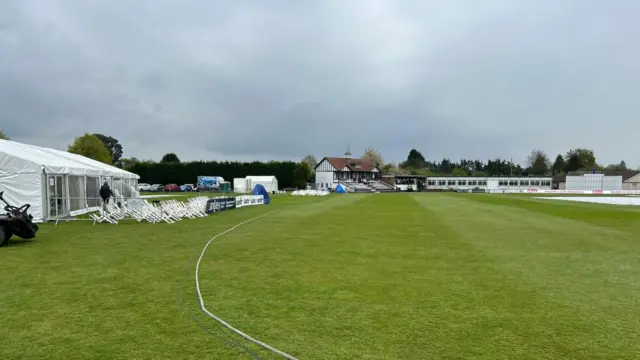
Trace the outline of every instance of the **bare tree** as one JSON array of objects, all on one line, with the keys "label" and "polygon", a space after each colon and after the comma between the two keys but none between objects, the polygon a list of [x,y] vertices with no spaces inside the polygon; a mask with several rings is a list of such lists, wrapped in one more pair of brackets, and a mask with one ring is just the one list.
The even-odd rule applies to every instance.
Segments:
[{"label": "bare tree", "polygon": [[315,156],[310,154],[304,157],[301,162],[303,163],[307,163],[312,170],[316,167],[317,163],[317,160]]},{"label": "bare tree", "polygon": [[366,148],[363,155],[362,156],[363,159],[367,159],[378,166],[383,166],[383,160],[382,156],[380,152],[373,148]]}]

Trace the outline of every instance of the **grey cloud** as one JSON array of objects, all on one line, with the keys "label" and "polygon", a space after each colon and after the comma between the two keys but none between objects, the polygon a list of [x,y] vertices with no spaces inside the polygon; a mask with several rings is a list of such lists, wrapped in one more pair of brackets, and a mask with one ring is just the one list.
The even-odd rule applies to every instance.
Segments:
[{"label": "grey cloud", "polygon": [[634,146],[640,126],[635,98],[640,71],[640,46],[634,40],[640,32],[636,19],[640,6],[635,0],[621,0],[607,3],[591,1],[408,1],[194,1],[187,4],[170,1],[47,2],[25,1],[0,3],[0,127],[17,140],[62,148],[82,132],[104,132],[121,140],[126,156],[158,159],[169,150],[185,159],[298,159],[311,152],[319,156],[341,154],[349,144],[356,155],[367,146],[377,147],[388,160],[402,160],[413,146],[430,158],[475,158],[502,157],[522,161],[532,148],[543,148],[552,156],[571,147],[591,147],[602,163],[626,160],[628,164],[640,165]]}]

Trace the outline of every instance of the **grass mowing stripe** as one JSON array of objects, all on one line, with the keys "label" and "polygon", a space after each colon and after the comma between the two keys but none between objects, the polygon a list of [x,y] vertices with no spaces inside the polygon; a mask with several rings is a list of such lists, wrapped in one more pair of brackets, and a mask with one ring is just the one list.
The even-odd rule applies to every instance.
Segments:
[{"label": "grass mowing stripe", "polygon": [[[302,214],[306,214],[310,211],[317,213],[317,208],[328,207],[326,206],[335,207],[336,202],[341,203],[346,198],[334,197],[311,197],[302,199],[294,197],[278,197],[276,203],[281,206],[277,210],[264,214],[258,216],[242,223],[247,223],[265,215],[280,212],[284,215],[288,209],[295,205],[294,214],[298,215]],[[220,328],[211,327],[207,327],[204,322],[195,315],[193,311],[189,312],[184,308],[183,299],[183,286],[184,280],[180,285],[179,293],[178,297],[181,310],[189,313],[191,318],[202,328],[209,333],[228,345],[257,359],[261,359],[260,355],[256,354],[253,350],[229,337],[229,335],[234,336],[239,336],[236,331],[216,321],[216,324],[221,325]],[[189,267],[198,260],[201,259],[196,258],[197,253],[187,265]],[[196,297],[198,302],[200,302],[200,293],[196,291]],[[332,205],[318,205],[328,200],[332,200],[327,203]],[[257,351],[265,348],[260,347]],[[202,306],[198,305],[200,311]],[[250,342],[250,344],[255,344],[255,342]]]},{"label": "grass mowing stripe", "polygon": [[[611,245],[607,250],[602,248],[602,239],[594,239],[597,251],[589,251],[584,244],[594,232],[575,228],[569,233],[565,232],[568,220],[526,211],[515,211],[509,207],[500,207],[469,201],[463,197],[442,196],[438,199],[416,196],[417,200],[436,213],[457,232],[456,239],[474,247],[478,253],[489,259],[511,279],[513,289],[504,291],[516,300],[520,295],[520,290],[533,291],[528,297],[536,301],[528,306],[521,305],[514,307],[526,314],[534,314],[527,325],[539,333],[531,343],[546,348],[558,348],[556,357],[601,358],[633,358],[632,354],[640,352],[640,334],[637,330],[639,303],[629,299],[637,299],[640,293],[639,272],[640,261],[624,251],[625,245],[610,241]],[[457,224],[463,221],[466,229],[476,230],[462,232]],[[559,246],[553,243],[555,238],[564,243]],[[628,264],[624,270],[620,268],[619,264]],[[601,232],[599,236],[607,236]]]},{"label": "grass mowing stripe", "polygon": [[[224,332],[217,328],[206,324],[197,316],[196,312],[186,309],[184,299],[184,288],[185,280],[189,279],[192,277],[189,275],[179,284],[178,299],[179,309],[184,312],[201,328],[206,332],[232,348],[241,352],[247,353],[250,356],[257,360],[265,360],[256,353],[244,345],[228,337],[229,333]],[[196,260],[198,254],[195,254],[186,266],[185,270],[190,274],[192,265]]]},{"label": "grass mowing stripe", "polygon": [[[204,244],[200,241],[247,218],[291,204],[304,205],[281,211],[215,240],[203,261],[200,280],[204,297],[222,312],[218,315],[263,340],[301,355],[303,359],[369,359],[374,360],[459,358],[464,359],[636,359],[640,349],[639,259],[635,258],[640,246],[634,239],[635,217],[615,217],[629,211],[606,207],[608,223],[589,220],[590,205],[567,205],[516,196],[503,203],[499,194],[488,199],[468,198],[480,194],[350,194],[321,197],[274,196],[272,205],[220,213],[203,219],[182,221],[171,225],[121,223],[117,226],[70,223],[55,227],[44,224],[37,241],[18,242],[0,251],[3,272],[0,281],[0,358],[15,359],[155,359],[160,358],[201,359],[205,358],[242,359],[242,354],[211,337],[175,308],[176,287],[183,278],[184,265]],[[185,309],[195,311],[201,321],[209,319],[200,313],[194,285],[184,288]],[[544,204],[533,210],[513,200]],[[267,352],[247,342],[247,346],[264,358]],[[215,329],[229,333],[222,325]]]},{"label": "grass mowing stripe", "polygon": [[196,291],[197,291],[199,303],[202,311],[210,317],[229,329],[230,330],[248,340],[278,355],[290,360],[298,360],[298,359],[261,341],[256,339],[237,329],[211,312],[207,309],[200,289],[199,272],[200,265],[208,247],[214,240],[244,225],[277,211],[279,210],[274,210],[264,214],[251,218],[236,225],[212,237],[205,245],[196,263],[195,276]]},{"label": "grass mowing stripe", "polygon": [[[442,315],[432,312],[445,301],[438,286],[447,286],[448,280],[438,266],[432,269],[433,264],[442,265],[437,259],[447,254],[446,241],[438,242],[438,247],[445,246],[437,252],[429,243],[449,234],[435,223],[424,222],[418,205],[405,195],[383,197],[371,196],[349,207],[339,208],[321,216],[322,222],[315,217],[277,224],[283,237],[270,237],[269,247],[265,246],[261,232],[247,234],[248,229],[243,230],[242,239],[246,246],[230,246],[219,251],[214,266],[220,267],[216,287],[221,290],[217,297],[228,317],[239,323],[249,324],[262,337],[282,338],[273,328],[284,321],[297,337],[288,340],[292,345],[281,345],[288,349],[300,348],[299,352],[306,359],[340,358],[345,359],[412,359],[435,354],[446,357],[447,352],[437,351],[443,345],[423,340],[432,338],[425,333],[439,333],[444,324],[435,320]],[[241,248],[250,260],[230,259],[224,253],[239,253]]]},{"label": "grass mowing stripe", "polygon": [[[349,196],[333,196],[321,198],[317,201],[289,207],[283,209],[277,213],[270,216],[265,221],[261,221],[259,226],[255,226],[244,228],[239,232],[231,233],[215,242],[216,250],[205,258],[205,262],[209,261],[211,257],[216,257],[221,249],[225,249],[229,244],[238,245],[238,250],[233,250],[223,258],[235,264],[246,259],[246,249],[264,253],[269,252],[279,236],[279,232],[270,232],[271,228],[279,228],[284,224],[298,223],[301,228],[305,228],[305,221],[316,225],[320,223],[317,219],[324,219],[323,212],[332,211],[342,207],[346,207],[367,198],[369,196],[357,194]],[[247,244],[244,237],[253,230],[261,235],[270,234],[268,242],[261,242],[257,244]],[[211,275],[200,277],[201,282],[211,281],[217,277]],[[262,322],[263,318],[255,315],[246,315],[253,321]],[[296,336],[294,334],[283,333],[282,337],[278,337],[279,341],[288,337]],[[260,284],[269,287],[272,283],[267,280]],[[254,329],[251,324],[244,324],[240,327]],[[202,285],[203,292],[214,287]],[[241,302],[247,298],[235,299],[234,303]],[[229,271],[225,267],[221,267],[220,272]],[[221,287],[219,291],[225,292],[227,287]],[[273,277],[271,281],[277,282],[279,278]],[[226,306],[220,306],[220,311],[224,311]],[[215,299],[214,294],[205,297]],[[236,324],[238,320],[234,319],[232,323]],[[258,294],[262,293],[258,287]]]},{"label": "grass mowing stripe", "polygon": [[461,198],[485,204],[506,207],[512,207],[554,216],[586,223],[604,226],[617,229],[618,230],[636,233],[640,232],[640,223],[636,220],[640,218],[640,206],[621,206],[602,204],[583,203],[557,200],[551,200],[537,199],[529,196],[507,195],[483,194],[447,194],[453,198]]}]

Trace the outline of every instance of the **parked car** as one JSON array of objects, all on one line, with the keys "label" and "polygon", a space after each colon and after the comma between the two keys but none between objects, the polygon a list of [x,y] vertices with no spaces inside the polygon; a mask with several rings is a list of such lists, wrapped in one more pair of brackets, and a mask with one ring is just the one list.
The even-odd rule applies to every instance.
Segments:
[{"label": "parked car", "polygon": [[176,184],[169,184],[164,187],[164,191],[169,192],[175,192],[180,191],[180,187]]},{"label": "parked car", "polygon": [[138,186],[138,191],[141,192],[147,192],[151,191],[151,185],[147,183],[139,183]]},{"label": "parked car", "polygon": [[180,186],[180,191],[185,192],[190,192],[194,191],[194,185],[192,184],[184,184]]},{"label": "parked car", "polygon": [[152,186],[151,184],[150,191],[153,192],[159,192],[164,191],[164,186],[160,184],[153,184]]}]

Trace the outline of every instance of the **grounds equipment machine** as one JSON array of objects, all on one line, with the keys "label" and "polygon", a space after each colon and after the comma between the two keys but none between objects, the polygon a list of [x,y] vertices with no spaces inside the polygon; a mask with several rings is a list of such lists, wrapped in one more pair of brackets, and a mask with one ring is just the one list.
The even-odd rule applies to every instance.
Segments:
[{"label": "grounds equipment machine", "polygon": [[32,222],[33,218],[27,211],[30,207],[30,204],[26,204],[19,207],[11,205],[3,198],[3,190],[0,194],[0,201],[5,204],[4,209],[5,213],[0,213],[0,247],[6,245],[9,239],[14,235],[23,239],[31,239],[35,237],[38,230],[38,225]]}]

